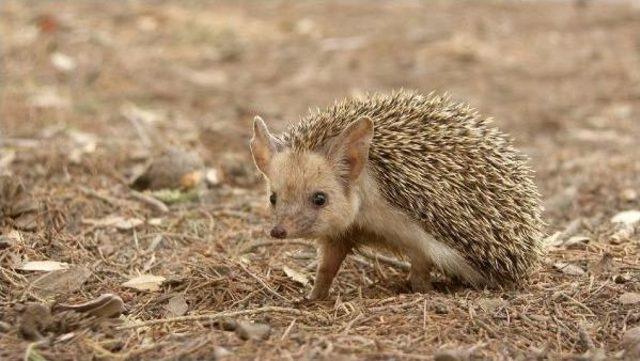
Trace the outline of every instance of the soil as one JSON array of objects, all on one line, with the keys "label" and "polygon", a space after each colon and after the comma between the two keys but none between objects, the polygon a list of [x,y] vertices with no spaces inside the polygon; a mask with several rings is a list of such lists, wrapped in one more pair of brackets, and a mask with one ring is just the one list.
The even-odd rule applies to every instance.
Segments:
[{"label": "soil", "polygon": [[[639,225],[634,218],[640,208],[640,8],[639,2],[561,1],[548,2],[350,1],[309,2],[191,1],[122,2],[72,1],[42,2],[6,0],[0,8],[2,70],[0,112],[0,360],[60,360],[359,359],[394,360],[536,359],[565,360],[637,359],[640,294]],[[264,234],[269,216],[268,195],[252,163],[248,147],[253,115],[261,115],[276,131],[305,114],[309,108],[324,107],[343,97],[400,88],[446,93],[494,119],[494,124],[514,137],[516,145],[529,155],[544,202],[548,251],[543,264],[528,283],[512,289],[476,290],[455,286],[443,278],[432,293],[410,293],[403,264],[354,255],[346,261],[326,302],[299,302],[311,288],[315,248],[306,242],[275,243]],[[155,159],[168,150],[198,158],[178,178],[184,192],[134,193],[129,184]],[[74,307],[102,297],[87,307]]]}]

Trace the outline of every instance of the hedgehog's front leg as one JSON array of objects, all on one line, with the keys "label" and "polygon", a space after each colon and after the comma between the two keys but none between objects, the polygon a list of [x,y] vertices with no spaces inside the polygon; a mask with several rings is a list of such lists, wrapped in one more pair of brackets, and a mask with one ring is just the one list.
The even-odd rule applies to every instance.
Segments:
[{"label": "hedgehog's front leg", "polygon": [[350,247],[335,240],[322,240],[318,242],[319,244],[319,259],[316,276],[313,288],[307,299],[312,300],[321,300],[328,297],[330,288],[333,280],[346,256],[350,252]]}]

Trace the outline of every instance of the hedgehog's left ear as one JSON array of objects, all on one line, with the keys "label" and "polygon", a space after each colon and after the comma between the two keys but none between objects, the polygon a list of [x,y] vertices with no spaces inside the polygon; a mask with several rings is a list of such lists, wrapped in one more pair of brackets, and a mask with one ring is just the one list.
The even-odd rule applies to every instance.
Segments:
[{"label": "hedgehog's left ear", "polygon": [[349,125],[331,144],[327,153],[330,160],[332,160],[337,167],[338,171],[350,181],[356,180],[360,175],[366,164],[368,157],[370,145],[373,138],[374,130],[374,125],[372,120],[366,116]]},{"label": "hedgehog's left ear", "polygon": [[253,136],[250,142],[250,148],[253,156],[254,162],[259,171],[268,177],[267,173],[269,166],[269,164],[274,154],[278,151],[279,143],[278,139],[271,134],[262,118],[258,116],[254,117],[253,130]]}]

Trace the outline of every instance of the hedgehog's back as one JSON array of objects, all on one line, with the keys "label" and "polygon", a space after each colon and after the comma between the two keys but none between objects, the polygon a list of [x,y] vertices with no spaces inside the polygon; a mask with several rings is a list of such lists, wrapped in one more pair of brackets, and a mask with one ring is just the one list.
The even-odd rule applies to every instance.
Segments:
[{"label": "hedgehog's back", "polygon": [[457,250],[492,282],[502,283],[519,281],[539,259],[542,222],[540,216],[539,197],[525,158],[512,147],[509,140],[497,129],[487,126],[487,122],[467,106],[455,103],[444,97],[401,91],[387,96],[378,94],[364,99],[348,99],[325,110],[310,114],[299,123],[291,126],[283,136],[284,143],[296,149],[307,150],[319,150],[352,122],[362,117],[371,117],[375,125],[373,141],[370,148],[369,165],[387,201],[419,221],[433,236]]}]

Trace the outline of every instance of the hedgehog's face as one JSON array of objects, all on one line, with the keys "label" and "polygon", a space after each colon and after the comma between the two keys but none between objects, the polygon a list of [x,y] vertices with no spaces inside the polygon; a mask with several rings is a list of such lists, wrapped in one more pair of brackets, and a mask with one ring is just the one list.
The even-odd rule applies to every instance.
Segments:
[{"label": "hedgehog's face", "polygon": [[273,217],[273,223],[270,233],[274,238],[303,238],[331,237],[346,231],[353,222],[360,206],[360,201],[356,192],[352,191],[354,182],[359,178],[367,159],[369,145],[373,132],[371,120],[365,119],[356,122],[339,136],[321,152],[299,151],[283,148],[278,143],[277,139],[270,135],[264,123],[258,119],[254,124],[254,136],[250,144],[256,165],[266,178],[269,190],[269,196]]}]

